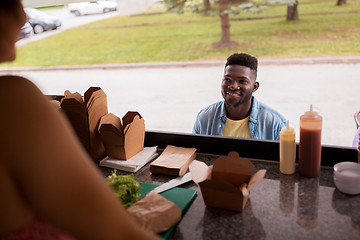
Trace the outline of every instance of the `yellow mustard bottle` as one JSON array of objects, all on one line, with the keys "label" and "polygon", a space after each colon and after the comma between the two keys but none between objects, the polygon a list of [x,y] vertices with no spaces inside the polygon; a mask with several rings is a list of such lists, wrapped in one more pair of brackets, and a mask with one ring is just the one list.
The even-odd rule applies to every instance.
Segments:
[{"label": "yellow mustard bottle", "polygon": [[289,120],[287,120],[287,125],[281,129],[280,136],[280,172],[284,174],[292,174],[295,172],[296,152],[295,133],[294,128],[290,127],[289,124]]}]

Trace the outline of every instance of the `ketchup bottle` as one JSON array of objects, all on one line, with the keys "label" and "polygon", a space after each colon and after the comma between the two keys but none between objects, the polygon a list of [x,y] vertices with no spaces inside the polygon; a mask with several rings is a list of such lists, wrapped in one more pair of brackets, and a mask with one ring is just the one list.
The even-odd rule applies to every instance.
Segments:
[{"label": "ketchup bottle", "polygon": [[312,105],[310,105],[310,111],[305,112],[305,114],[300,117],[300,130],[299,153],[299,174],[302,176],[312,178],[318,177],[320,173],[321,159],[321,139],[322,121],[322,117],[316,112],[312,110]]}]

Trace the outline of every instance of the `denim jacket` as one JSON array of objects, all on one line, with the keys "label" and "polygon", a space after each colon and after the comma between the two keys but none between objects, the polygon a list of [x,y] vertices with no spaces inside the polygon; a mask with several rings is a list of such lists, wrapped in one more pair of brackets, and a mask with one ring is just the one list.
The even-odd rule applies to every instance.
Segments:
[{"label": "denim jacket", "polygon": [[[269,140],[280,140],[280,132],[282,127],[286,126],[286,121],[284,117],[280,114],[274,110],[262,103],[257,101],[255,97],[252,97],[252,105],[248,123],[250,131],[251,138]],[[193,128],[193,133],[198,134],[212,135],[216,135],[221,136],[224,127],[227,119],[224,99],[207,107],[201,110],[198,115]]]}]

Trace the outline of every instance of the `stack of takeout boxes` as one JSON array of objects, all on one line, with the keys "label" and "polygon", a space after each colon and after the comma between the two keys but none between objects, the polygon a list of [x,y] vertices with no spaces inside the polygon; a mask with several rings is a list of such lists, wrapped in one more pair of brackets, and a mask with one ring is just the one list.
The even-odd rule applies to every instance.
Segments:
[{"label": "stack of takeout boxes", "polygon": [[98,161],[105,154],[105,149],[102,143],[98,129],[100,118],[108,113],[107,102],[107,96],[100,87],[91,87],[84,93],[84,101],[79,93],[70,93],[69,91],[65,91],[65,97],[61,99],[60,107],[69,120],[81,143],[95,161]]},{"label": "stack of takeout boxes", "polygon": [[145,127],[145,122],[141,115],[137,112],[133,112],[129,111],[122,119],[122,124],[120,118],[108,112],[107,103],[107,97],[103,90],[99,87],[91,87],[84,93],[84,98],[78,93],[72,93],[65,91],[65,97],[61,99],[60,108],[65,114],[69,120],[77,136],[84,147],[95,161],[100,161],[106,154],[111,158],[125,160],[129,159],[144,149]]}]

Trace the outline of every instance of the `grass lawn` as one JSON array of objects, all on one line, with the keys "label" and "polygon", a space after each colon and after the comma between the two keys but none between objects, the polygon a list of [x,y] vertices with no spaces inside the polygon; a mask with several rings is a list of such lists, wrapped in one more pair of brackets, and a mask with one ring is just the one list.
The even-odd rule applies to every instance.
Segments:
[{"label": "grass lawn", "polygon": [[[346,6],[335,6],[336,0],[299,0],[299,9],[300,21],[290,22],[285,21],[286,6],[273,6],[257,14],[245,13],[231,17],[231,31],[232,41],[238,42],[238,47],[223,49],[213,49],[212,44],[219,41],[221,32],[219,17],[213,16],[199,16],[188,13],[181,15],[170,13],[158,15],[149,15],[129,17],[115,17],[63,32],[41,40],[27,44],[18,48],[17,60],[11,64],[4,64],[0,66],[43,66],[66,65],[102,64],[145,62],[203,60],[222,59],[234,52],[247,52],[261,58],[285,58],[323,56],[347,56],[360,54],[360,0],[349,0]],[[265,17],[258,20],[241,20],[250,17]]]}]

